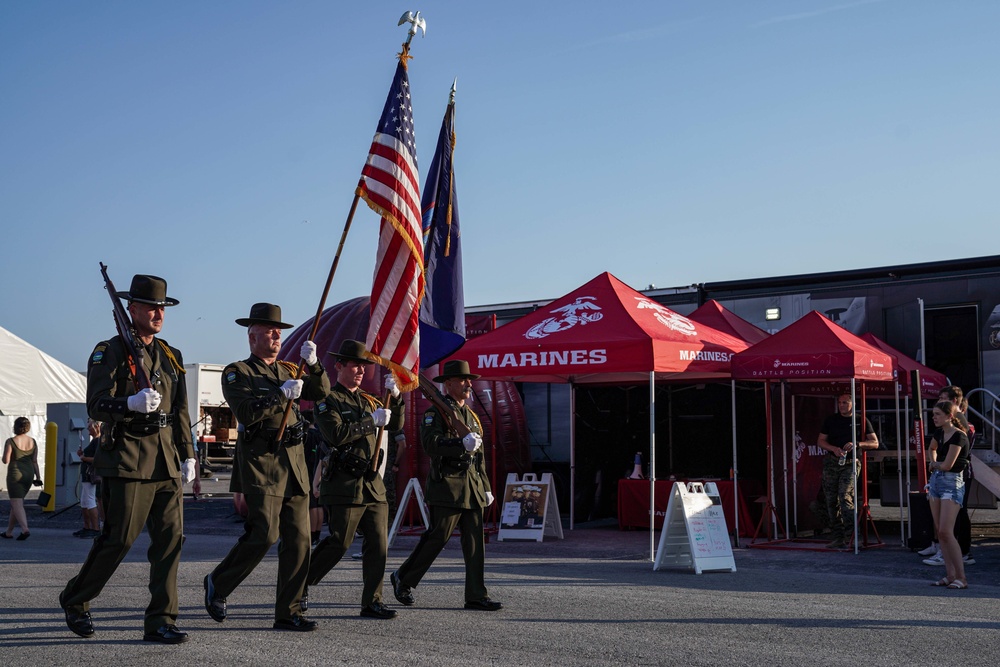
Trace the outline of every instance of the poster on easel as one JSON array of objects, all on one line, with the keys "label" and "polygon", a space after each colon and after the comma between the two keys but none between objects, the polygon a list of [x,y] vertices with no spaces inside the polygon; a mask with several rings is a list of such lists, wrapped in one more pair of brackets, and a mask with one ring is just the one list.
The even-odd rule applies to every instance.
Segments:
[{"label": "poster on easel", "polygon": [[549,473],[542,474],[540,478],[532,473],[527,473],[520,480],[515,473],[508,473],[500,511],[500,525],[496,540],[532,540],[540,542],[547,536],[563,539],[563,533],[559,509],[553,481]]},{"label": "poster on easel", "polygon": [[720,495],[714,482],[675,483],[670,497],[653,567],[654,571],[666,567],[693,568],[698,575],[706,571],[736,571],[735,563]]}]

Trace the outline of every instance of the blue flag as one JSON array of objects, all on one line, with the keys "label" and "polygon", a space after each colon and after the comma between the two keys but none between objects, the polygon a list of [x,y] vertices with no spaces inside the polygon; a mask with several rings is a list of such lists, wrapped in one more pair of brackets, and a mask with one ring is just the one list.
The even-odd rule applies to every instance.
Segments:
[{"label": "blue flag", "polygon": [[422,224],[424,244],[425,293],[420,312],[420,367],[425,368],[431,366],[455,352],[464,344],[466,335],[460,229],[453,163],[455,141],[454,124],[455,110],[454,89],[444,117],[435,152],[423,190],[422,207]]}]

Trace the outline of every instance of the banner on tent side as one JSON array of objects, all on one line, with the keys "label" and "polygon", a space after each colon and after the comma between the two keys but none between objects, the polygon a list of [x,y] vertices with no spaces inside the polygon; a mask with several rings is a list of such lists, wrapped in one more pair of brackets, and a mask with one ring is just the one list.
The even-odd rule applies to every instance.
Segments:
[{"label": "banner on tent side", "polygon": [[666,567],[692,567],[698,575],[705,571],[720,570],[736,571],[735,564],[720,496],[715,483],[675,483],[670,497],[653,567],[654,571]]},{"label": "banner on tent side", "polygon": [[533,540],[541,542],[545,535],[563,540],[563,533],[559,509],[553,482],[550,473],[543,473],[540,479],[534,473],[527,473],[520,480],[516,473],[508,473],[501,507],[500,526],[496,540]]}]

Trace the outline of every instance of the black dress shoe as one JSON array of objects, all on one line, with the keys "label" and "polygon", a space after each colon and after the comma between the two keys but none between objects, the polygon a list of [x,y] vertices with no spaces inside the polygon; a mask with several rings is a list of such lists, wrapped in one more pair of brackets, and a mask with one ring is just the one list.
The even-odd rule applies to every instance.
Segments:
[{"label": "black dress shoe", "polygon": [[465,605],[465,609],[481,610],[486,611],[496,611],[501,609],[503,605],[499,602],[495,601],[488,597],[484,597],[480,599],[472,601],[466,601]]},{"label": "black dress shoe", "polygon": [[158,642],[168,644],[177,644],[187,642],[189,638],[187,633],[179,631],[175,625],[169,624],[161,626],[157,631],[150,633],[151,632],[144,633],[143,641]]},{"label": "black dress shoe", "polygon": [[81,637],[86,638],[93,636],[95,632],[89,611],[78,612],[67,608],[63,603],[63,591],[59,595],[59,603],[64,612],[67,625],[70,630],[75,634]]},{"label": "black dress shoe", "polygon": [[360,616],[364,617],[380,619],[391,619],[397,617],[397,612],[387,607],[380,602],[374,602],[369,605],[361,609]]},{"label": "black dress shoe", "polygon": [[210,575],[206,575],[204,580],[205,594],[205,606],[206,610],[212,619],[221,623],[227,618],[227,609],[226,598],[217,595]]},{"label": "black dress shoe", "polygon": [[300,615],[296,615],[291,619],[280,619],[274,621],[273,628],[275,629],[305,632],[316,630],[318,626],[317,622],[309,620]]},{"label": "black dress shoe", "polygon": [[30,536],[30,532],[23,532],[15,539],[18,541],[22,541],[27,540]]},{"label": "black dress shoe", "polygon": [[403,586],[400,582],[396,571],[393,571],[390,575],[390,580],[395,598],[402,604],[405,606],[411,606],[415,604],[415,600],[409,587]]}]

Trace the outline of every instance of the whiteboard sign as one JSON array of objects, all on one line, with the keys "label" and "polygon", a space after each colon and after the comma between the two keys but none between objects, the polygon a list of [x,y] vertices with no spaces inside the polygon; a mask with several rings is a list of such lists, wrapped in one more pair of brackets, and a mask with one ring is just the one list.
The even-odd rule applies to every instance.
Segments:
[{"label": "whiteboard sign", "polygon": [[553,481],[549,473],[543,473],[540,479],[534,474],[527,472],[521,480],[515,473],[509,472],[502,500],[500,524],[496,540],[513,539],[543,541],[544,535],[553,536],[563,540],[562,525]]},{"label": "whiteboard sign", "polygon": [[692,567],[698,574],[710,570],[721,570],[736,571],[735,564],[720,496],[714,483],[691,482],[686,484],[678,482],[673,487],[670,497],[653,569],[658,571],[662,567]]}]

